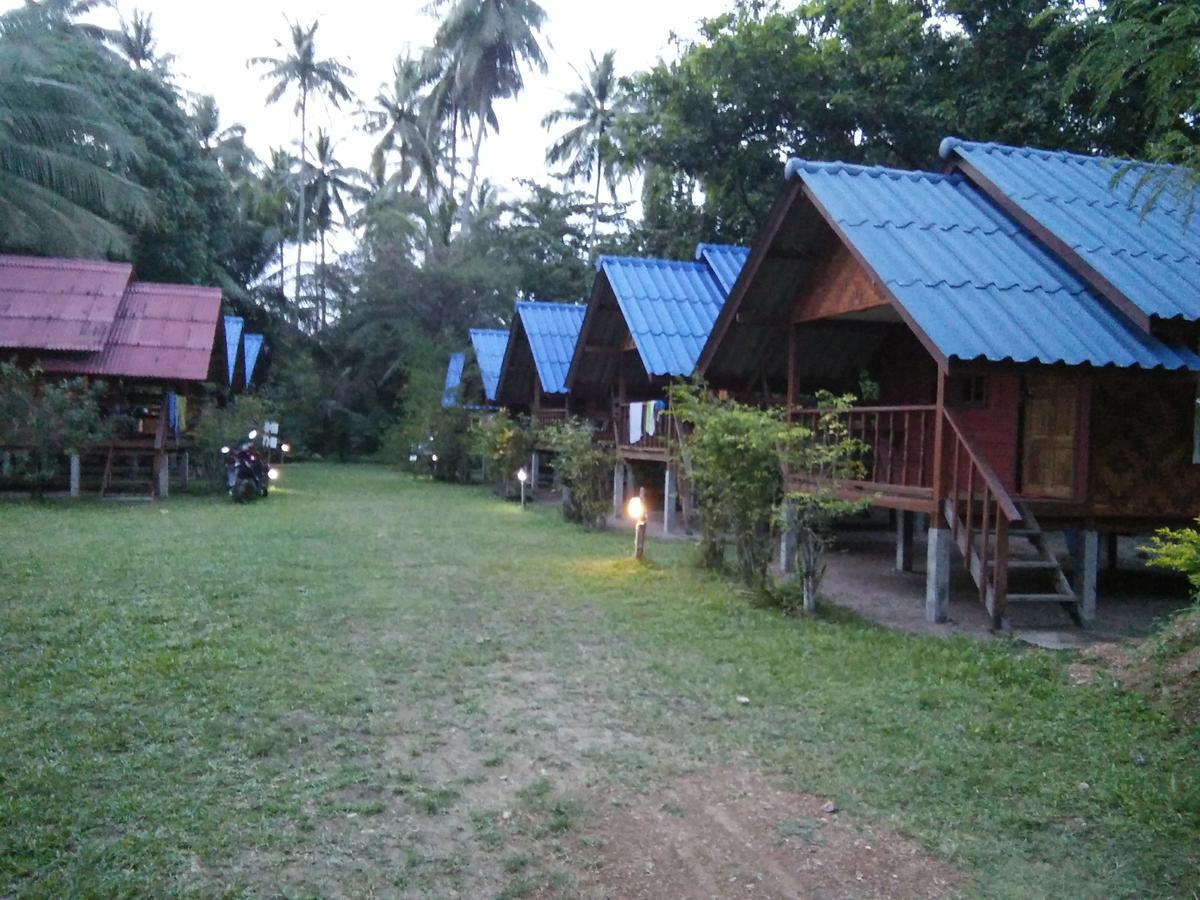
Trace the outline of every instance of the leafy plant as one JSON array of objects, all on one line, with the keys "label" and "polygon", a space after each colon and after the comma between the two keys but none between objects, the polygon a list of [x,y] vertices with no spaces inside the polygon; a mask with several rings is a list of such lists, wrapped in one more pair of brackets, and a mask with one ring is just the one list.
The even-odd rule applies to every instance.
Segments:
[{"label": "leafy plant", "polygon": [[27,370],[13,363],[0,363],[0,446],[20,448],[17,460],[23,475],[28,478],[35,496],[41,496],[49,484],[60,474],[63,455],[76,454],[87,446],[106,440],[110,425],[102,419],[99,402],[105,390],[104,384],[89,384],[86,379],[46,380],[39,369]]},{"label": "leafy plant", "polygon": [[508,496],[517,470],[526,465],[533,446],[533,431],[527,418],[515,418],[504,411],[500,411],[477,422],[474,429],[476,449],[483,457],[503,496]]},{"label": "leafy plant", "polygon": [[736,559],[736,573],[741,581],[751,587],[765,587],[772,542],[772,527],[783,490],[778,451],[788,427],[779,408],[763,409],[713,397],[701,383],[674,385],[670,390],[672,415],[692,429],[682,449],[682,463],[697,495],[702,534],[702,562],[708,568],[724,567],[727,546],[732,543]]},{"label": "leafy plant", "polygon": [[214,400],[201,408],[193,432],[193,446],[191,462],[200,475],[207,476],[214,485],[218,484],[222,475],[221,458],[221,448],[242,441],[252,428],[261,430],[265,421],[275,418],[271,404],[262,397],[253,395],[242,395],[229,399],[223,406]]},{"label": "leafy plant", "polygon": [[843,499],[837,494],[842,481],[862,476],[866,444],[850,435],[844,413],[851,408],[856,399],[851,395],[834,395],[828,392],[818,392],[817,406],[824,411],[815,430],[794,424],[785,429],[780,449],[782,460],[787,469],[807,475],[805,490],[788,493],[781,512],[782,527],[791,529],[795,536],[795,566],[801,582],[804,612],[812,613],[825,569],[826,552],[833,539],[832,525],[836,520],[864,509],[868,501]]},{"label": "leafy plant", "polygon": [[567,520],[591,526],[602,525],[610,503],[608,487],[616,456],[612,445],[595,441],[594,427],[588,422],[577,418],[551,426],[546,431],[546,438],[555,455],[555,466],[566,492],[563,507],[563,515]]},{"label": "leafy plant", "polygon": [[1168,569],[1184,574],[1188,579],[1197,602],[1200,603],[1200,532],[1190,528],[1181,529],[1161,529],[1155,533],[1149,545],[1143,548],[1148,555],[1148,564],[1156,567]]}]

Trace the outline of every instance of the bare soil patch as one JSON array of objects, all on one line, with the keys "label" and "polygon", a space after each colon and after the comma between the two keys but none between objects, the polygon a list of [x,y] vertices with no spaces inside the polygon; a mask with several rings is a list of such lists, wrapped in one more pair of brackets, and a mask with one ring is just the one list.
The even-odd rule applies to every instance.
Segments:
[{"label": "bare soil patch", "polygon": [[679,900],[706,900],[710,898],[939,897],[956,895],[968,881],[961,873],[919,849],[911,840],[883,828],[856,823],[824,798],[778,790],[761,776],[738,768],[700,772],[635,798],[610,797],[611,808],[596,832],[601,848],[591,884],[599,896],[618,898],[675,898]]}]

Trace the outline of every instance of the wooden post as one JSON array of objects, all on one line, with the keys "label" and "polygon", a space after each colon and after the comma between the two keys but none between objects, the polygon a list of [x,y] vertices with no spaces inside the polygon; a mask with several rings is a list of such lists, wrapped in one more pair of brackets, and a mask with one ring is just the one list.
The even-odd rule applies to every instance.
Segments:
[{"label": "wooden post", "polygon": [[898,571],[909,572],[913,571],[913,546],[915,513],[904,510],[896,510],[896,567]]},{"label": "wooden post", "polygon": [[154,447],[153,469],[155,492],[158,497],[163,498],[168,497],[168,463],[166,450],[167,426],[167,400],[164,394],[160,406],[160,412],[155,434]]},{"label": "wooden post", "polygon": [[797,339],[796,330],[796,325],[788,323],[788,371],[787,402],[787,414],[790,421],[794,413],[797,398],[798,384],[798,374],[797,370],[798,364],[796,348]]},{"label": "wooden post", "polygon": [[540,476],[540,453],[536,449],[531,452],[530,471],[530,477],[529,481],[532,490],[536,492],[538,488]]},{"label": "wooden post", "polygon": [[621,519],[624,513],[625,481],[625,469],[624,462],[618,459],[614,466],[613,475],[613,516],[617,519]]},{"label": "wooden post", "polygon": [[1097,612],[1097,581],[1099,561],[1099,533],[1093,530],[1089,530],[1082,533],[1082,547],[1077,592],[1080,616],[1084,622],[1091,622],[1095,620]]},{"label": "wooden post", "polygon": [[639,497],[642,502],[642,514],[635,525],[635,538],[634,557],[639,560],[644,558],[645,539],[646,527],[645,502],[645,488],[639,489]]},{"label": "wooden post", "polygon": [[189,451],[185,450],[180,455],[180,467],[181,483],[182,489],[186,491],[188,488],[190,477],[190,462]]},{"label": "wooden post", "polygon": [[81,491],[81,459],[78,453],[70,454],[70,496],[73,498],[79,498]]},{"label": "wooden post", "polygon": [[674,515],[677,490],[675,474],[672,465],[668,462],[666,466],[664,485],[663,530],[664,534],[670,535]]}]

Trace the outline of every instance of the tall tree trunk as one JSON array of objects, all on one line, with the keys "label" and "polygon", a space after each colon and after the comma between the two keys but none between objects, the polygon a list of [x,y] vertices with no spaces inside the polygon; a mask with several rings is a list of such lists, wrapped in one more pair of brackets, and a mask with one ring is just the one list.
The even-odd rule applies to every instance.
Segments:
[{"label": "tall tree trunk", "polygon": [[598,215],[599,211],[602,174],[602,162],[599,150],[597,148],[597,173],[591,221],[591,230],[589,242],[589,253],[594,252],[596,237]]},{"label": "tall tree trunk", "polygon": [[320,312],[322,329],[326,326],[327,322],[326,274],[326,230],[322,227],[320,230],[320,274],[319,278],[320,300]]},{"label": "tall tree trunk", "polygon": [[298,222],[298,234],[296,276],[296,304],[298,314],[301,300],[302,278],[302,253],[305,240],[306,194],[306,123],[307,87],[303,87],[301,98],[301,177],[297,218]]},{"label": "tall tree trunk", "polygon": [[464,236],[469,232],[469,225],[470,211],[477,175],[481,147],[486,121],[481,103],[481,108],[478,112],[477,125],[477,130],[474,138],[470,172],[462,206],[460,208],[458,217],[461,231]]}]

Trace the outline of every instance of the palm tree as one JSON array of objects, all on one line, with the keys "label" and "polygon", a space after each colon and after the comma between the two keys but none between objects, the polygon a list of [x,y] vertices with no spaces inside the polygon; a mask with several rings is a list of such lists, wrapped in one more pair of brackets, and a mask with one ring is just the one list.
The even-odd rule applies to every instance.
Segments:
[{"label": "palm tree", "polygon": [[576,124],[550,146],[546,156],[547,163],[554,166],[568,161],[565,176],[572,179],[590,178],[595,171],[595,186],[591,222],[590,249],[595,243],[602,182],[607,184],[610,194],[615,202],[619,159],[611,133],[615,120],[624,108],[626,101],[615,73],[615,51],[610,50],[598,61],[592,53],[587,76],[579,75],[580,87],[566,96],[567,107],[547,114],[542,121],[543,128],[549,129],[563,120]]},{"label": "palm tree", "polygon": [[382,85],[375,98],[375,107],[365,112],[367,132],[382,135],[372,152],[371,173],[376,185],[382,185],[387,179],[387,156],[393,152],[398,152],[400,164],[398,181],[407,186],[415,169],[428,181],[436,178],[436,164],[430,144],[430,125],[427,115],[430,104],[424,90],[430,82],[430,73],[420,60],[404,54],[396,59],[392,85]]},{"label": "palm tree", "polygon": [[327,234],[334,227],[333,214],[336,210],[344,224],[348,224],[351,218],[346,207],[346,200],[364,200],[369,193],[366,187],[368,176],[361,170],[344,166],[334,156],[336,145],[324,131],[319,130],[315,144],[314,163],[302,163],[301,174],[302,183],[312,188],[312,210],[316,227],[320,235],[319,298],[319,314],[322,327],[327,323],[326,260]]},{"label": "palm tree", "polygon": [[[247,64],[265,66],[268,70],[262,75],[262,79],[275,82],[267,97],[267,103],[275,103],[294,85],[299,93],[295,109],[301,120],[300,151],[302,168],[307,162],[307,111],[309,95],[314,92],[328,98],[336,108],[340,101],[349,101],[352,95],[344,80],[353,74],[350,69],[334,59],[318,59],[315,46],[315,34],[320,22],[316,21],[306,28],[296,23],[289,23],[291,30],[291,52],[279,57],[255,57]],[[305,240],[305,218],[308,207],[305,195],[306,179],[300,178],[300,200],[297,206],[297,303],[301,284],[302,251]],[[283,42],[277,41],[275,46],[285,50]]]},{"label": "palm tree", "polygon": [[279,287],[281,296],[286,296],[285,286],[286,264],[284,255],[285,243],[295,232],[295,224],[297,217],[293,210],[291,189],[297,162],[292,155],[283,149],[276,148],[271,150],[271,159],[262,176],[261,185],[259,217],[263,220],[273,222],[272,237],[277,245],[279,257]]},{"label": "palm tree", "polygon": [[78,22],[80,17],[99,9],[110,8],[114,0],[25,0],[24,6],[4,14],[6,23],[32,32],[36,31],[78,34],[105,43],[115,40],[115,33],[98,25]]},{"label": "palm tree", "polygon": [[125,56],[136,69],[153,68],[165,69],[165,65],[174,58],[170,55],[160,58],[157,52],[157,41],[154,35],[152,20],[152,15],[135,9],[129,21],[120,15],[120,28],[112,36],[111,40],[118,52]]},{"label": "palm tree", "polygon": [[[547,64],[536,35],[545,22],[546,13],[535,0],[453,0],[453,4],[435,34],[433,50],[435,57],[444,60],[450,101],[459,118],[474,126],[470,172],[463,202],[458,215],[460,227],[466,230],[477,178],[480,152],[485,129],[499,127],[493,107],[496,100],[516,96],[524,87],[522,65],[529,64],[544,72]],[[435,8],[452,0],[436,0]]]},{"label": "palm tree", "polygon": [[47,60],[54,47],[44,47],[36,33],[23,32],[24,23],[0,17],[0,243],[10,248],[84,256],[130,253],[130,242],[122,224],[138,226],[153,219],[148,191],[119,174],[137,151],[137,142],[85,88],[55,80],[49,74],[56,66]]}]

